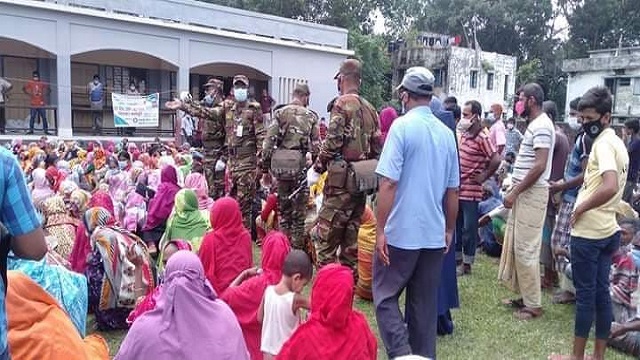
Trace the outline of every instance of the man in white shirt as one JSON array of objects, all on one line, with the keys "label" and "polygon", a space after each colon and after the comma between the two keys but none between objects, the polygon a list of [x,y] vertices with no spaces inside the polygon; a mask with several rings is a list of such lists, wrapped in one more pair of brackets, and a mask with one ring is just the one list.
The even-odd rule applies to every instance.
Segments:
[{"label": "man in white shirt", "polygon": [[5,104],[6,102],[6,94],[12,89],[12,85],[9,81],[2,77],[0,77],[0,133],[5,134],[6,120]]},{"label": "man in white shirt", "polygon": [[546,215],[548,194],[548,181],[551,172],[552,158],[550,151],[555,145],[555,126],[542,109],[545,94],[539,84],[531,83],[524,86],[519,98],[525,105],[524,117],[528,119],[528,125],[512,171],[513,185],[504,199],[504,206],[511,210],[505,235],[498,276],[511,290],[523,296],[513,300],[504,300],[503,304],[517,308],[514,314],[520,320],[534,319],[542,315],[540,267],[540,253],[544,220]]}]

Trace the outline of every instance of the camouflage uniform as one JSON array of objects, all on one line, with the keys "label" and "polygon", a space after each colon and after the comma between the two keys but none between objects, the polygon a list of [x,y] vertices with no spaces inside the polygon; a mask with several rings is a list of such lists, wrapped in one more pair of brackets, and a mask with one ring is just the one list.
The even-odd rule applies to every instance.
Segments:
[{"label": "camouflage uniform", "polygon": [[[346,189],[346,182],[353,179],[353,172],[346,170],[347,178],[335,176],[334,168],[350,169],[349,163],[378,158],[381,151],[380,133],[377,113],[371,104],[359,96],[355,90],[335,98],[330,114],[330,121],[327,131],[327,135],[314,166],[315,172],[322,173],[329,168],[329,173],[325,182],[322,205],[318,214],[317,226],[312,230],[312,237],[316,244],[318,265],[321,266],[338,261],[354,270],[354,277],[357,277],[357,239],[361,217],[364,211],[366,200],[366,193],[353,194]],[[342,74],[346,65],[357,60],[346,60],[341,67]],[[359,72],[359,62],[357,68]]]},{"label": "camouflage uniform", "polygon": [[[317,156],[319,141],[318,115],[314,112],[303,106],[299,102],[289,104],[274,111],[274,115],[272,123],[268,130],[263,149],[263,172],[267,173],[271,166],[271,158],[274,150],[295,150],[300,151],[303,163],[307,152],[311,152],[314,158]],[[289,237],[293,248],[307,251],[308,238],[304,230],[309,194],[309,190],[306,180],[306,171],[302,164],[299,173],[295,179],[281,178],[274,174],[277,179],[278,191],[279,229]],[[305,89],[308,95],[308,88],[305,86],[300,89]],[[294,196],[293,194],[297,189],[301,189]]]},{"label": "camouflage uniform", "polygon": [[[217,199],[225,195],[224,170],[220,171],[215,171],[215,166],[218,160],[225,161],[226,152],[224,119],[220,117],[215,107],[207,106],[204,102],[185,101],[181,107],[182,110],[192,116],[203,120],[202,139],[204,150],[203,170],[209,187],[209,194],[213,199]],[[222,82],[216,79],[212,79],[203,87],[214,86],[221,87]],[[221,98],[214,99],[214,105],[223,102]]]}]

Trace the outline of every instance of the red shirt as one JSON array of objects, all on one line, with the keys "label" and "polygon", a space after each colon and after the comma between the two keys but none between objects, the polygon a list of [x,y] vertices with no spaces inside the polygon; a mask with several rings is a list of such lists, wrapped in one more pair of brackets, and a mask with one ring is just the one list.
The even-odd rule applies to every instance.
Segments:
[{"label": "red shirt", "polygon": [[31,98],[30,100],[31,106],[40,107],[45,105],[44,94],[47,90],[47,86],[44,82],[40,81],[31,80],[25,85],[25,89],[28,95],[29,94]]},{"label": "red shirt", "polygon": [[485,133],[481,132],[475,136],[471,136],[466,133],[462,135],[459,149],[461,178],[460,181],[460,200],[475,201],[481,201],[483,195],[482,184],[475,182],[475,176],[485,171],[491,158],[497,151],[490,141],[489,137]]}]

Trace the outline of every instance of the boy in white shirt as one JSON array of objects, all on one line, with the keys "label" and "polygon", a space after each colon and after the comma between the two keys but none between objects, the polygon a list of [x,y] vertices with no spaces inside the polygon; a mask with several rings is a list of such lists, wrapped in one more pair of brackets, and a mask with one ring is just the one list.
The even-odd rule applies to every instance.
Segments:
[{"label": "boy in white shirt", "polygon": [[282,278],[277,285],[267,287],[258,311],[258,322],[262,324],[261,350],[265,360],[272,360],[279,353],[283,345],[293,333],[300,323],[300,309],[309,309],[309,300],[300,293],[312,277],[313,269],[310,259],[304,251],[298,250],[292,250],[286,257],[283,267]]}]

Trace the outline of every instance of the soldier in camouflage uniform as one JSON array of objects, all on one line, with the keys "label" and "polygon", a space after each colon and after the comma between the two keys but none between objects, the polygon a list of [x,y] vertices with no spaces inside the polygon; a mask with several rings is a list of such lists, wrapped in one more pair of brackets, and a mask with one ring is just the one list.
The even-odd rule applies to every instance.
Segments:
[{"label": "soldier in camouflage uniform", "polygon": [[[308,86],[304,84],[298,84],[294,90],[292,102],[274,111],[273,121],[269,128],[264,142],[262,158],[263,181],[268,183],[268,172],[272,169],[272,174],[277,180],[278,191],[279,229],[288,236],[294,249],[307,251],[307,237],[304,230],[309,194],[309,190],[306,180],[305,162],[307,152],[311,152],[313,159],[317,156],[319,144],[319,116],[308,108],[310,93]],[[275,168],[272,164],[272,156],[276,151],[288,150],[297,151],[300,158],[299,167],[294,165],[291,169]],[[297,167],[294,171],[293,167]]]},{"label": "soldier in camouflage uniform", "polygon": [[[243,75],[236,75],[233,80],[235,102],[227,100],[218,103],[212,108],[207,108],[206,113],[214,127],[212,131],[218,140],[220,133],[226,134],[226,147],[228,154],[227,166],[230,171],[232,183],[231,195],[237,199],[240,205],[243,216],[243,223],[246,228],[251,228],[252,208],[252,203],[256,195],[256,181],[257,159],[261,158],[262,146],[265,136],[265,132],[260,103],[248,101],[248,90],[249,82],[247,77]],[[167,104],[167,107],[185,109],[189,105],[180,101],[175,101]],[[210,129],[205,128],[206,138]]]},{"label": "soldier in camouflage uniform", "polygon": [[355,181],[351,164],[359,161],[378,158],[381,151],[380,133],[377,113],[372,105],[358,94],[361,74],[361,65],[358,60],[348,59],[343,62],[336,77],[340,94],[333,103],[330,113],[330,120],[325,141],[323,143],[313,169],[309,176],[310,184],[318,180],[320,174],[328,170],[328,176],[325,182],[322,205],[319,211],[317,223],[311,235],[316,244],[318,265],[321,266],[338,261],[354,270],[354,277],[357,277],[357,237],[360,225],[360,220],[365,208],[366,194],[349,191],[347,181]]},{"label": "soldier in camouflage uniform", "polygon": [[214,199],[225,196],[224,175],[224,164],[226,155],[225,132],[224,123],[217,114],[215,110],[215,105],[222,102],[222,81],[212,78],[204,85],[205,97],[201,102],[190,101],[192,99],[182,99],[179,109],[194,117],[202,118],[204,123],[203,136],[204,157],[203,164],[204,173],[209,187],[209,195]]}]

